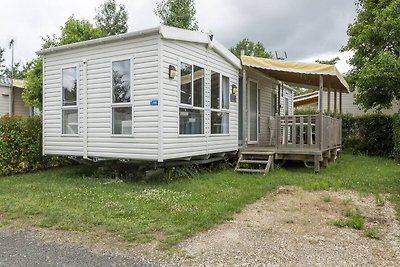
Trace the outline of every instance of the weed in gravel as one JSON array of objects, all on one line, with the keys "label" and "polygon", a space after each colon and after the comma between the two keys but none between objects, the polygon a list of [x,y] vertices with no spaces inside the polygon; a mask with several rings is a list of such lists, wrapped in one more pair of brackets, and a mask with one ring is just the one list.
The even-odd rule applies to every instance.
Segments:
[{"label": "weed in gravel", "polygon": [[294,220],[290,219],[291,220],[287,220],[286,223],[289,224],[294,224]]},{"label": "weed in gravel", "polygon": [[365,236],[372,239],[380,239],[379,233],[377,229],[371,228],[367,229],[366,229],[364,233]]},{"label": "weed in gravel", "polygon": [[327,195],[326,195],[322,197],[323,201],[326,203],[328,203],[332,201],[331,197]]},{"label": "weed in gravel", "polygon": [[342,204],[345,206],[347,206],[352,203],[352,199],[344,199],[343,201],[342,199]]},{"label": "weed in gravel", "polygon": [[348,208],[344,211],[344,215],[346,216],[346,219],[341,219],[333,222],[334,225],[341,228],[346,227],[347,227],[359,230],[363,229],[365,221],[365,220],[358,206],[357,208],[356,206],[355,210]]},{"label": "weed in gravel", "polygon": [[383,206],[385,205],[385,201],[384,197],[380,194],[376,194],[375,197],[375,201],[377,206]]}]

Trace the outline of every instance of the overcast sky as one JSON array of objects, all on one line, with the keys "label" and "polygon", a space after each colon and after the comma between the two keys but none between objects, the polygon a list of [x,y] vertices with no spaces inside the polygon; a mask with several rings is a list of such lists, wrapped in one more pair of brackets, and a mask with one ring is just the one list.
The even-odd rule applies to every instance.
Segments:
[{"label": "overcast sky", "polygon": [[[197,11],[197,19],[201,30],[213,32],[216,39],[228,48],[234,45],[237,41],[246,37],[255,41],[261,41],[268,51],[277,51],[281,55],[286,51],[289,59],[310,62],[316,59],[329,59],[339,55],[338,51],[347,41],[346,31],[348,24],[355,19],[355,6],[353,0],[232,0],[219,0],[207,1],[195,0]],[[10,39],[14,38],[16,42],[15,49],[15,61],[26,61],[35,57],[35,52],[40,48],[41,42],[40,37],[55,33],[59,35],[61,25],[73,14],[78,18],[85,18],[93,22],[96,9],[104,0],[67,0],[63,1],[45,0],[0,0],[1,7],[0,24],[0,47],[6,48]],[[127,7],[129,18],[129,31],[141,30],[159,25],[159,19],[155,16],[153,11],[157,0],[116,0]],[[340,71],[345,72],[349,68],[345,61],[349,54],[339,54],[342,59],[338,65]],[[6,50],[6,64],[10,64],[10,50]]]}]

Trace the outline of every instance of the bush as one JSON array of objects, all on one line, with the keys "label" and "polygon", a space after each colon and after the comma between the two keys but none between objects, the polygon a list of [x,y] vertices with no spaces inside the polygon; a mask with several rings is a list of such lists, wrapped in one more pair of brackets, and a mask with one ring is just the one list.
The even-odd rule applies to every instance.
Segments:
[{"label": "bush", "polygon": [[393,133],[394,149],[394,155],[397,160],[400,161],[400,114],[395,114],[393,120],[393,127],[394,135]]},{"label": "bush", "polygon": [[42,123],[40,117],[19,117],[15,116],[11,117],[7,116],[0,117],[0,175],[5,175],[28,172],[38,170],[50,166],[57,166],[65,160],[56,157],[42,157]]},{"label": "bush", "polygon": [[374,156],[380,156],[391,157],[395,154],[394,147],[394,117],[390,115],[376,114],[369,114],[358,116],[354,116],[347,114],[342,116],[343,128],[342,140],[344,149],[350,151],[354,154],[364,154]]}]

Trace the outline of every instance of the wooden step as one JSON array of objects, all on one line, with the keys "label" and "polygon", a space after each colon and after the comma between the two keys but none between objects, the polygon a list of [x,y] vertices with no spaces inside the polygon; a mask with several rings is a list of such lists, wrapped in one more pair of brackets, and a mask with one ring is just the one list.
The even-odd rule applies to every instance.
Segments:
[{"label": "wooden step", "polygon": [[242,172],[255,173],[264,173],[265,171],[266,170],[258,169],[247,169],[239,168],[234,171]]},{"label": "wooden step", "polygon": [[241,160],[240,163],[244,163],[257,164],[268,164],[268,160],[249,160],[245,159],[247,160]]},{"label": "wooden step", "polygon": [[241,154],[244,155],[274,155],[275,153],[276,152],[264,151],[242,151]]}]

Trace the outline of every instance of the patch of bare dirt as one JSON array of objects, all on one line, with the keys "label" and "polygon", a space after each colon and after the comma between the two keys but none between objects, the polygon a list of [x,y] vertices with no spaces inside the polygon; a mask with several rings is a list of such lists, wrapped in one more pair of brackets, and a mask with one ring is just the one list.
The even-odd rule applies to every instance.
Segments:
[{"label": "patch of bare dirt", "polygon": [[[296,188],[281,188],[271,195],[247,207],[240,213],[235,216],[233,220],[181,243],[179,248],[184,256],[175,256],[170,262],[175,265],[184,266],[349,266],[398,266],[400,259],[400,228],[395,218],[395,211],[387,200],[384,206],[377,206],[374,196],[361,196],[353,192],[345,191],[306,191]],[[333,221],[344,218],[344,209],[358,206],[365,219],[364,230],[358,230],[347,228],[339,228],[333,225]],[[374,229],[380,239],[371,239],[365,235],[365,229]]]}]

